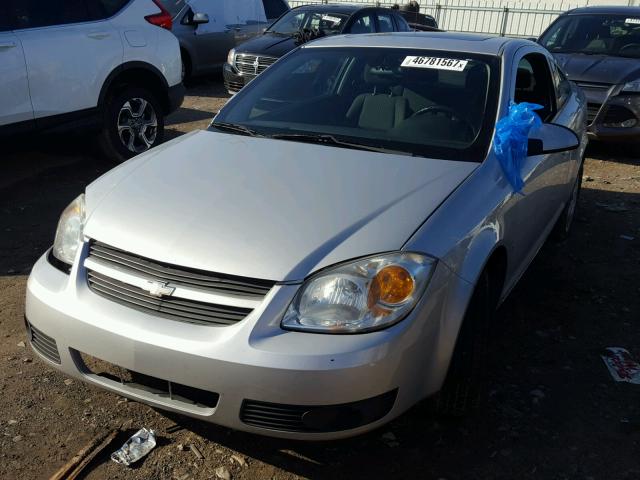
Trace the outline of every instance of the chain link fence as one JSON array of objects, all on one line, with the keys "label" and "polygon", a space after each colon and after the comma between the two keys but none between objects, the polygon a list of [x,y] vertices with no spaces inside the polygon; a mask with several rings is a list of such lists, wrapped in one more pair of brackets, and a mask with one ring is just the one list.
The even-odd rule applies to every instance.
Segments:
[{"label": "chain link fence", "polygon": [[[588,0],[577,2],[553,1],[552,2],[541,0],[537,2],[531,1],[467,0],[445,0],[441,2],[426,0],[419,2],[421,13],[432,15],[437,21],[440,28],[449,31],[481,33],[505,36],[528,37],[538,37],[552,21],[565,11],[590,4]],[[408,3],[408,0],[386,0],[375,2],[364,0],[349,0],[345,1],[335,0],[288,0],[292,7],[309,4],[345,3],[368,5],[377,5],[390,7],[396,3],[401,4]],[[637,4],[639,0],[618,1],[622,5],[632,5]]]}]

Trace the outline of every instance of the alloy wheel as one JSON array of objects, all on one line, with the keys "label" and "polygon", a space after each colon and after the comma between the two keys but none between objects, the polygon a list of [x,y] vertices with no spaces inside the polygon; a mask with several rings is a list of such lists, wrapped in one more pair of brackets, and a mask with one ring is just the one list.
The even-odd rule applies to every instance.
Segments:
[{"label": "alloy wheel", "polygon": [[152,104],[143,98],[132,98],[124,103],[119,113],[117,123],[117,128],[119,137],[123,145],[130,151],[136,154],[141,153],[151,148],[154,144],[156,140],[158,131],[158,119],[154,108]]}]

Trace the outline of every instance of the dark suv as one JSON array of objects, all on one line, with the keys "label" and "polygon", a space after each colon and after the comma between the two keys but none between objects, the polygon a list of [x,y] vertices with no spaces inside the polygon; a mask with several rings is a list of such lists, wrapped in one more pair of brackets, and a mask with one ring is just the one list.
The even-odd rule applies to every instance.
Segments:
[{"label": "dark suv", "polygon": [[230,94],[235,93],[282,56],[307,41],[324,36],[349,33],[356,34],[383,32],[405,32],[411,30],[406,20],[394,9],[374,7],[363,7],[352,5],[334,4],[336,5],[308,5],[295,8],[284,14],[261,35],[250,40],[231,50],[223,70],[225,86]]}]

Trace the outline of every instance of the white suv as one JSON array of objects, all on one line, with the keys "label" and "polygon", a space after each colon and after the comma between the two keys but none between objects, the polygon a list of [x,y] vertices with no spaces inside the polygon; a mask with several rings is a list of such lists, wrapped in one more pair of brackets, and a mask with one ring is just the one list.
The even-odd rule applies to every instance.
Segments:
[{"label": "white suv", "polygon": [[0,129],[0,135],[66,129],[76,131],[81,128],[100,131],[100,145],[108,157],[116,161],[122,161],[161,143],[164,131],[164,117],[180,106],[184,97],[184,88],[181,82],[181,60],[178,40],[171,32],[171,16],[158,0],[3,0],[0,4]]}]

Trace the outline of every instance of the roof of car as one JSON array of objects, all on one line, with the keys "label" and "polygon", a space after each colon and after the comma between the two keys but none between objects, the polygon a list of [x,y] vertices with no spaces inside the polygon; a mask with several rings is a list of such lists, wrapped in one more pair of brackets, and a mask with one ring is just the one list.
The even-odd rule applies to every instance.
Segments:
[{"label": "roof of car", "polygon": [[384,8],[382,7],[377,7],[369,5],[341,4],[310,4],[297,7],[291,10],[312,10],[315,12],[325,13],[330,12],[351,14],[357,11],[362,10],[368,8]]},{"label": "roof of car", "polygon": [[400,33],[342,35],[325,37],[305,45],[304,48],[327,47],[368,47],[391,48],[409,48],[464,52],[481,54],[498,55],[506,43],[512,42],[531,43],[525,40],[486,35],[444,32],[404,32]]},{"label": "roof of car", "polygon": [[625,15],[640,16],[640,7],[628,6],[591,6],[587,7],[583,7],[574,9],[569,11],[564,14],[568,15],[593,14],[616,14]]}]

